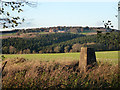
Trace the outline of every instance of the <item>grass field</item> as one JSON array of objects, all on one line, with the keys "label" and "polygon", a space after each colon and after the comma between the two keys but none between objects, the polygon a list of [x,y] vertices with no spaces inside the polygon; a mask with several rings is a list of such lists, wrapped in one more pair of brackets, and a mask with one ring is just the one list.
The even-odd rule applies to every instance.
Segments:
[{"label": "grass field", "polygon": [[0,34],[0,36],[9,36],[16,35],[16,33],[9,33],[5,34]]},{"label": "grass field", "polygon": [[[59,53],[55,54],[10,54],[4,55],[6,59],[9,58],[17,58],[18,57],[27,59],[31,60],[35,60],[48,61],[59,61],[64,62],[62,61],[66,62],[64,61],[70,61],[79,60],[80,56],[80,53]],[[106,62],[112,62],[113,64],[117,64],[118,62],[118,51],[105,51],[103,52],[96,52],[96,56],[98,63],[99,61]]]}]

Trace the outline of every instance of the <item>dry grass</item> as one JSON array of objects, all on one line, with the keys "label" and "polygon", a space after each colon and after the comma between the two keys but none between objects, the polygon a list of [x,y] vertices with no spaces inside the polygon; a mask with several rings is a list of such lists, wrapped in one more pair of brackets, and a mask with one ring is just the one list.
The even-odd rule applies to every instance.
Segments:
[{"label": "dry grass", "polygon": [[[38,88],[42,89],[61,88],[99,88],[117,88],[120,83],[119,84],[118,77],[118,65],[114,66],[107,63],[101,63],[95,67],[94,67],[86,72],[81,72],[78,66],[78,61],[74,61],[63,63],[65,62],[58,63],[60,62],[54,61],[49,62],[41,61],[30,61],[23,58],[17,58],[13,59],[7,59],[8,62],[5,67],[2,73],[3,80],[2,82],[3,88],[31,88],[33,89]],[[4,65],[5,61],[4,60],[2,64]]]}]

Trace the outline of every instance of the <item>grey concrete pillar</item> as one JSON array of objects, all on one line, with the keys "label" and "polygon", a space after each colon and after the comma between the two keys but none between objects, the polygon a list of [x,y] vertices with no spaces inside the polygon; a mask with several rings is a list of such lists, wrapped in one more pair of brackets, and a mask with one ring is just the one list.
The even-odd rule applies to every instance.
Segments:
[{"label": "grey concrete pillar", "polygon": [[88,66],[92,66],[95,62],[96,64],[96,59],[95,52],[93,48],[81,47],[80,58],[79,62],[79,66],[80,70],[87,71],[88,70]]}]

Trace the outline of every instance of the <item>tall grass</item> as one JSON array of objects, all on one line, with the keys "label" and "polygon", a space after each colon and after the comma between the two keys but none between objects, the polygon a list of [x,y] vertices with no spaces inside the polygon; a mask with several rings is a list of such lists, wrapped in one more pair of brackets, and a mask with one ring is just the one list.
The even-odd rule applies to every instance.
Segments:
[{"label": "tall grass", "polygon": [[90,69],[86,72],[81,72],[78,66],[78,61],[71,61],[64,63],[66,62],[50,61],[38,61],[36,60],[32,61],[22,58],[16,58],[14,59],[8,59],[2,62],[4,66],[5,61],[9,61],[8,62],[2,73],[3,81],[2,80],[3,86],[3,88],[29,88],[34,89],[38,88],[43,89],[47,89],[70,88],[117,88],[120,83],[118,80],[118,65],[112,65],[108,63],[100,63],[96,66]]}]

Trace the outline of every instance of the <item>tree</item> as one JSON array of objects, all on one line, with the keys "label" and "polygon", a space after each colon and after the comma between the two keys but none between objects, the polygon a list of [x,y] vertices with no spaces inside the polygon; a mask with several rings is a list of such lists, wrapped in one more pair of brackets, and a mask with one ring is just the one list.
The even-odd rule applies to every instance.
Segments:
[{"label": "tree", "polygon": [[[23,9],[22,8],[25,4],[31,6],[35,6],[35,3],[33,3],[29,1],[29,2],[26,0],[18,0],[14,1],[0,0],[0,16],[4,18],[0,18],[0,25],[4,28],[14,27],[12,28],[16,27],[23,22],[24,22],[25,19],[23,18],[18,17],[20,16],[12,16],[13,11],[14,12],[19,12],[17,13],[23,12]],[[8,8],[12,9],[10,10],[12,11],[8,11]]]},{"label": "tree", "polygon": [[40,49],[39,54],[45,53],[41,50]]},{"label": "tree", "polygon": [[64,52],[66,53],[70,51],[70,46],[66,46],[65,48],[64,46]]},{"label": "tree", "polygon": [[16,48],[12,46],[10,46],[9,49],[10,54],[15,54],[16,52]]},{"label": "tree", "polygon": [[23,53],[26,54],[30,54],[30,49],[27,49],[23,50]]},{"label": "tree", "polygon": [[22,49],[21,51],[20,49],[19,54],[23,54]]},{"label": "tree", "polygon": [[112,22],[109,20],[107,22],[103,21],[105,28],[109,30],[112,28],[113,28]]},{"label": "tree", "polygon": [[54,52],[59,53],[60,53],[61,49],[61,48],[62,47],[58,46],[54,48]]},{"label": "tree", "polygon": [[[108,43],[110,40],[111,39],[110,32],[114,31],[112,28],[113,28],[112,22],[109,20],[107,22],[103,21],[104,24],[104,26],[107,32],[105,35],[102,35],[102,31],[97,31],[97,37],[98,39],[97,39],[97,42],[99,42],[100,43],[103,44],[103,47],[104,47],[104,44],[106,47],[109,47],[109,50],[110,48],[113,48],[111,44],[110,47],[109,47],[109,43]],[[106,41],[106,40],[108,40]],[[107,42],[107,43],[106,43]]]},{"label": "tree", "polygon": [[5,47],[2,48],[2,53],[7,54],[9,53],[9,48],[5,46]]},{"label": "tree", "polygon": [[72,47],[72,52],[80,52],[81,50],[81,44],[77,43],[78,44],[74,44]]},{"label": "tree", "polygon": [[54,51],[53,48],[48,48],[46,51],[46,53],[52,53]]},{"label": "tree", "polygon": [[37,52],[34,50],[31,52],[34,54]]},{"label": "tree", "polygon": [[[113,31],[112,28],[115,26],[113,26],[111,21],[109,19],[107,22],[103,21],[104,25],[105,28],[107,32],[109,32],[110,30]],[[100,37],[102,32],[103,31],[97,31],[97,35]],[[108,33],[107,33],[107,34],[108,34]]]}]

